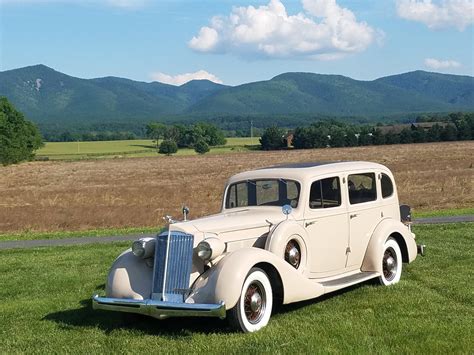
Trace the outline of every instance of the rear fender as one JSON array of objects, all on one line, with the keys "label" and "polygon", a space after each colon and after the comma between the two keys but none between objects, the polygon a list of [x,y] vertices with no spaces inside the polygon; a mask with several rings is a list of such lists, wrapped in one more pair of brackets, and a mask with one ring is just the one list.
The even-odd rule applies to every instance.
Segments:
[{"label": "rear fender", "polygon": [[381,221],[377,226],[370,240],[365,254],[361,269],[361,271],[368,272],[375,272],[382,273],[382,258],[384,251],[384,244],[389,237],[393,237],[398,243],[402,253],[403,261],[408,263],[413,261],[417,255],[417,248],[415,240],[409,229],[402,222],[389,218],[388,218]]},{"label": "rear fender", "polygon": [[192,288],[192,291],[186,302],[197,303],[209,303],[214,304],[224,301],[226,305],[226,309],[230,309],[235,306],[240,296],[243,284],[251,268],[258,264],[267,264],[275,269],[281,281],[283,289],[283,302],[284,304],[318,297],[324,293],[324,288],[319,284],[308,279],[281,258],[266,250],[257,248],[243,248],[231,253],[228,253],[206,272],[197,279]]}]

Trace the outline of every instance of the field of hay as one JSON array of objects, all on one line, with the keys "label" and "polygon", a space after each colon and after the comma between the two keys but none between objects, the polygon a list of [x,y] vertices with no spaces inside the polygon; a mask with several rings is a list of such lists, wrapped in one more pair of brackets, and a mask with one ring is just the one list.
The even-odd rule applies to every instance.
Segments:
[{"label": "field of hay", "polygon": [[254,168],[290,162],[341,160],[365,160],[383,163],[393,171],[398,185],[400,201],[409,204],[418,211],[470,207],[474,206],[474,171],[473,166],[474,146],[472,142],[459,142],[329,149],[223,154],[209,154],[202,156],[159,156],[155,157],[94,160],[34,162],[0,168],[0,232],[79,230],[141,226],[156,226],[162,224],[162,215],[169,214],[179,217],[182,204],[190,206],[192,218],[219,211],[223,187],[227,178],[234,173]]}]

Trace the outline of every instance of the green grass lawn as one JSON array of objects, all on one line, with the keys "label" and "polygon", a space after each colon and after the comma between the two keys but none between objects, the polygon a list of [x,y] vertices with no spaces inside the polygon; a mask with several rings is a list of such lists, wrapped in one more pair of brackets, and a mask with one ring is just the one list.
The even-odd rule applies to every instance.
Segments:
[{"label": "green grass lawn", "polygon": [[418,241],[427,244],[427,256],[405,267],[401,282],[393,287],[382,287],[370,282],[333,295],[284,307],[272,317],[268,326],[261,331],[253,334],[231,333],[224,322],[216,319],[172,319],[161,321],[150,318],[91,310],[90,296],[97,290],[102,292],[108,268],[116,256],[130,244],[126,243],[0,251],[0,335],[0,353],[186,353],[199,352],[222,353],[315,353],[471,353],[474,348],[472,333],[474,326],[474,296],[470,277],[474,260],[472,223],[414,227]]},{"label": "green grass lawn", "polygon": [[417,219],[415,218],[436,217],[456,216],[467,215],[473,215],[474,213],[474,208],[460,208],[456,209],[448,209],[429,211],[418,211],[414,210],[413,213],[413,217],[415,221]]},{"label": "green grass lawn", "polygon": [[[121,141],[104,141],[82,142],[48,142],[36,153],[39,159],[46,157],[53,160],[69,160],[118,156],[125,156],[129,157],[140,156],[154,156],[158,155],[155,143],[150,140],[123,140]],[[249,150],[259,145],[259,138],[241,137],[237,138],[227,138],[227,145],[211,148],[211,153],[226,153],[236,151],[244,151]],[[180,155],[189,155],[196,154],[193,149],[180,149],[177,154]]]}]

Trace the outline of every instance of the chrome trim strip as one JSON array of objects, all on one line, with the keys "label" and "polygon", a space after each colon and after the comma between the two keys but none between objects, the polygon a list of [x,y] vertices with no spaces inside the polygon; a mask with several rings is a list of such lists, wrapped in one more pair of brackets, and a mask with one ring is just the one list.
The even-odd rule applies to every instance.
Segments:
[{"label": "chrome trim strip", "polygon": [[166,301],[166,288],[167,270],[168,266],[169,252],[171,236],[171,224],[168,229],[168,235],[166,249],[165,263],[164,270],[163,280],[162,297],[162,301]]},{"label": "chrome trim strip", "polygon": [[204,317],[217,317],[223,320],[226,316],[226,311],[225,304],[222,300],[220,304],[204,304],[182,303],[165,302],[150,299],[144,300],[125,299],[101,297],[95,294],[92,298],[92,308],[101,310],[116,311],[142,314],[161,319],[172,317],[197,316]]}]

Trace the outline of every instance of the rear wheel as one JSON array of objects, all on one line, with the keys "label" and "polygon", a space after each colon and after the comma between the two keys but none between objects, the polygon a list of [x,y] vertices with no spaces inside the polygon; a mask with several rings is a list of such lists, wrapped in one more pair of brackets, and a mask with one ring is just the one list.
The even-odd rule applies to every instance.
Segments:
[{"label": "rear wheel", "polygon": [[238,302],[229,312],[228,316],[230,325],[235,329],[245,332],[253,332],[258,330],[267,325],[271,315],[273,303],[273,296],[271,284],[267,275],[261,268],[252,268],[246,278],[244,282]]},{"label": "rear wheel", "polygon": [[401,276],[402,270],[402,257],[400,248],[397,242],[392,238],[388,238],[384,245],[384,250],[381,262],[382,262],[382,273],[379,280],[382,285],[388,286],[399,282]]}]

